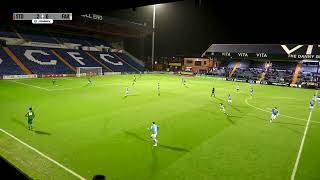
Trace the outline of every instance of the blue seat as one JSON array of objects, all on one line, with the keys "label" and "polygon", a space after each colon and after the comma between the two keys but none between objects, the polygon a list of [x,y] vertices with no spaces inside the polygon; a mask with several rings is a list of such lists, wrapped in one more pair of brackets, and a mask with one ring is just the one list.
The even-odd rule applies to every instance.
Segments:
[{"label": "blue seat", "polygon": [[56,43],[54,44],[58,43],[55,39],[49,36],[39,35],[25,34],[21,34],[21,36],[25,39],[29,40],[30,41],[37,42],[52,43]]},{"label": "blue seat", "polygon": [[[91,52],[92,55],[98,60],[111,69],[112,71],[117,72],[134,72],[136,71],[120,59],[116,57],[114,53],[112,52]],[[101,54],[104,54],[104,58],[106,59],[105,61],[102,57],[101,59]]]},{"label": "blue seat", "polygon": [[126,61],[126,62],[140,71],[144,71],[145,69],[144,67],[128,56],[127,54],[119,52],[115,52],[115,54],[119,56],[122,60]]},{"label": "blue seat", "polygon": [[[60,55],[70,64],[75,67],[101,67],[101,64],[100,64],[93,59],[87,54],[83,51],[82,50],[66,49],[56,49],[56,53],[57,51],[59,55]],[[77,53],[79,54],[74,54],[75,57],[80,57],[82,58],[78,61],[76,60],[69,54],[67,53]]]},{"label": "blue seat", "polygon": [[0,48],[0,75],[22,75],[24,74],[21,68],[10,58],[2,48]]},{"label": "blue seat", "polygon": [[[71,71],[69,67],[68,67],[60,60],[54,55],[52,53],[48,48],[35,47],[21,46],[9,46],[9,47],[21,61],[25,66],[35,74],[53,74],[51,73],[60,74],[70,74],[75,72]],[[31,55],[36,59],[34,60],[30,60],[30,56],[28,59],[25,54],[26,50],[42,50],[40,51],[46,54],[34,53]],[[37,60],[39,61],[41,62],[37,62]]]},{"label": "blue seat", "polygon": [[0,37],[16,38],[19,38],[15,32],[8,32],[0,31]]}]

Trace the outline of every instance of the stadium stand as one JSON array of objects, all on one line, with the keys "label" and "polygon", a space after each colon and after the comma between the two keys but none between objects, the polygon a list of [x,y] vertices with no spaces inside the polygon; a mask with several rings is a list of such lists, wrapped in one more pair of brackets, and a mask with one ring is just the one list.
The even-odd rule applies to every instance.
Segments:
[{"label": "stadium stand", "polygon": [[0,37],[16,38],[19,38],[17,34],[18,33],[12,32],[10,32],[0,31]]},{"label": "stadium stand", "polygon": [[124,53],[116,52],[113,54],[115,54],[120,58],[125,61],[132,66],[140,71],[144,71],[146,69],[138,63],[136,62],[132,59],[126,54]]},{"label": "stadium stand", "polygon": [[73,72],[61,61],[55,56],[54,56],[48,48],[35,47],[19,46],[9,46],[9,47],[15,54],[23,64],[27,66],[34,74],[53,74],[51,73],[58,74],[72,74]]},{"label": "stadium stand", "polygon": [[136,72],[138,71],[128,65],[127,63],[122,60],[118,58],[117,57],[113,52],[102,52],[104,53],[96,52],[91,52],[89,53],[95,57],[93,58],[95,58],[113,71],[118,72]]},{"label": "stadium stand", "polygon": [[87,54],[83,51],[82,50],[66,49],[55,49],[56,52],[60,55],[66,60],[68,61],[68,63],[74,67],[101,67],[101,65],[94,60]]},{"label": "stadium stand", "polygon": [[24,74],[20,67],[12,60],[11,59],[5,52],[1,47],[0,52],[0,75],[22,75]]},{"label": "stadium stand", "polygon": [[[102,67],[104,72],[112,71],[117,72],[138,72],[146,70],[137,59],[134,59],[132,55],[130,56],[123,52],[117,52],[119,50],[114,50],[115,52],[108,52],[112,49],[102,49],[99,47],[95,50],[85,49],[87,50],[82,50],[82,46],[94,47],[103,45],[103,46],[111,48],[111,42],[101,39],[85,37],[80,37],[68,35],[36,34],[20,33],[19,36],[14,32],[0,32],[0,36],[10,40],[10,38],[22,38],[19,44],[13,43],[9,43],[5,52],[4,49],[0,49],[0,75],[11,75],[34,74],[42,75],[43,74],[74,74],[76,67]],[[78,49],[75,49],[74,46],[70,45],[65,46],[64,43],[79,44]],[[53,44],[48,46],[40,43],[50,43]]]},{"label": "stadium stand", "polygon": [[57,41],[53,38],[49,36],[39,35],[25,34],[21,34],[21,35],[25,40],[35,42],[53,43],[57,43]]}]

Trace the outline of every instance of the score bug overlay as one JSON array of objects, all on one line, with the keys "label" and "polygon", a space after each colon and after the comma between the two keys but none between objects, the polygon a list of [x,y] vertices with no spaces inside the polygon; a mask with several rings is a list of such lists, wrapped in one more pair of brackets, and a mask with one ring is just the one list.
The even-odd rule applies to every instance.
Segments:
[{"label": "score bug overlay", "polygon": [[13,13],[13,20],[31,20],[33,24],[51,24],[56,20],[72,20],[72,13]]}]

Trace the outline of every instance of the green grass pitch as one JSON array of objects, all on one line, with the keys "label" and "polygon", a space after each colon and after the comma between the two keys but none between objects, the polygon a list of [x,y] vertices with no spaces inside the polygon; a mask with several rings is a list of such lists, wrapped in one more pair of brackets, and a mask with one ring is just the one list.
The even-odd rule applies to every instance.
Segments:
[{"label": "green grass pitch", "polygon": [[[57,78],[57,86],[53,86],[51,79],[4,80],[0,82],[0,105],[1,113],[0,128],[13,135],[30,146],[87,179],[91,179],[96,174],[103,174],[110,180],[233,180],[237,179],[246,180],[279,180],[290,179],[300,146],[309,114],[309,102],[316,91],[312,90],[262,85],[254,85],[255,93],[252,99],[249,95],[249,85],[245,83],[238,83],[203,77],[186,77],[188,88],[181,85],[181,77],[172,75],[138,75],[136,84],[132,86],[133,75],[111,75],[113,76],[94,77],[92,85],[86,86],[87,78]],[[6,134],[0,131],[0,154],[24,172],[34,179],[78,179],[77,177],[55,164]],[[318,101],[312,115],[296,176],[296,180],[320,179],[319,163],[320,159],[320,105]],[[159,147],[153,147],[148,129],[152,121],[156,121],[160,127],[158,135]],[[23,116],[31,105],[36,115],[33,132],[27,129],[27,119]],[[274,123],[269,123],[271,108],[275,106],[280,110],[280,115]],[[224,103],[230,116],[226,117],[219,109],[219,102]],[[233,98],[233,105],[227,105],[227,97],[230,92]],[[216,98],[210,97],[212,86],[216,87]],[[160,82],[161,96],[157,94],[157,82]],[[126,85],[129,87],[129,96],[124,98]],[[236,93],[235,86],[240,84],[240,92]]]}]

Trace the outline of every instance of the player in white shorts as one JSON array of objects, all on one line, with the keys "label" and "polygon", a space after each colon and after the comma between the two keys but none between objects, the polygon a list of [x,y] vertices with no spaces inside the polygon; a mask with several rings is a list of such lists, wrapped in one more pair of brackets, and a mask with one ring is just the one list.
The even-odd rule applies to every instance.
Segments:
[{"label": "player in white shorts", "polygon": [[225,107],[221,102],[220,105],[220,110],[226,115],[228,115],[226,111]]},{"label": "player in white shorts", "polygon": [[125,97],[127,97],[129,93],[129,90],[127,86],[125,89]]},{"label": "player in white shorts", "polygon": [[152,122],[152,124],[150,128],[150,130],[152,133],[151,137],[153,142],[154,142],[154,145],[152,146],[157,146],[158,142],[158,140],[156,139],[159,128],[160,127],[156,124],[154,123],[156,122]]},{"label": "player in white shorts", "polygon": [[312,110],[314,108],[315,104],[315,100],[313,98],[310,102],[309,110]]},{"label": "player in white shorts", "polygon": [[228,96],[228,103],[231,104],[232,104],[232,98],[230,94]]},{"label": "player in white shorts", "polygon": [[271,124],[273,120],[274,121],[277,117],[279,115],[279,111],[275,106],[272,110],[272,114],[271,117],[270,122]]}]

